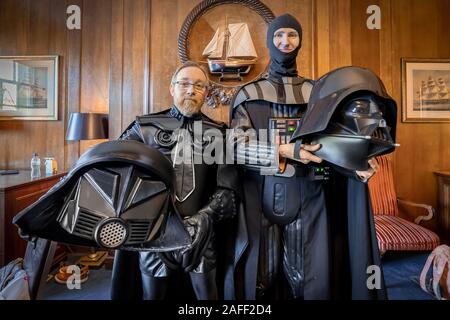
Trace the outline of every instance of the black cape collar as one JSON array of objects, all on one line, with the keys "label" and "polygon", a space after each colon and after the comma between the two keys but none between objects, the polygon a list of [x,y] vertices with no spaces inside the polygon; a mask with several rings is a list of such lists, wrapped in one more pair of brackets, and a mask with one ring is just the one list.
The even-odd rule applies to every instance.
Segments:
[{"label": "black cape collar", "polygon": [[175,106],[172,106],[169,112],[169,115],[181,121],[184,120],[190,121],[201,120],[201,113],[196,114],[190,117],[183,115],[179,109],[174,105]]}]

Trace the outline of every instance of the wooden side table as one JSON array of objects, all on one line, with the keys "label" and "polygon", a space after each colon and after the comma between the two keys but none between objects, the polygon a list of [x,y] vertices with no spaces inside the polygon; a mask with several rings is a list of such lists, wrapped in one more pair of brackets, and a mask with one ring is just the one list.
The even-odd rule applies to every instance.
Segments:
[{"label": "wooden side table", "polygon": [[44,194],[66,174],[65,172],[57,174],[46,174],[42,171],[41,177],[32,179],[31,176],[31,170],[22,170],[17,174],[0,176],[0,266],[2,266],[18,257],[23,257],[28,243],[18,236],[17,229],[12,223],[12,220],[15,215],[38,199]]},{"label": "wooden side table", "polygon": [[446,244],[450,244],[450,171],[439,171],[433,173],[437,176],[438,188],[438,225],[440,232],[441,242]]}]

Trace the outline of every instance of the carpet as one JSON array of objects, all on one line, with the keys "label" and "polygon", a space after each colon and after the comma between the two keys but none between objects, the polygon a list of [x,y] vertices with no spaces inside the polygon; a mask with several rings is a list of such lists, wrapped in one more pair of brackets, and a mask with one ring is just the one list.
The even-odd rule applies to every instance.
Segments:
[{"label": "carpet", "polygon": [[[390,300],[434,300],[433,296],[423,291],[419,285],[419,276],[429,253],[407,252],[387,252],[382,259],[383,269],[388,296]],[[84,283],[82,283],[80,289],[68,289],[66,285],[56,283],[53,279],[49,281],[43,289],[41,299],[48,300],[110,300],[110,292],[111,270],[102,269],[90,270],[89,279]]]}]

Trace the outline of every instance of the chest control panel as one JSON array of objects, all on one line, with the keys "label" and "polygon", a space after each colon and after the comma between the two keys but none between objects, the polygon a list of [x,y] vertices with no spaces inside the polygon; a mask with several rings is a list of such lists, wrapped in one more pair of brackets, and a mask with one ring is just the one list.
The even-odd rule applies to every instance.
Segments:
[{"label": "chest control panel", "polygon": [[296,129],[300,124],[301,118],[270,118],[269,121],[269,126],[268,126],[271,138],[271,142],[279,145],[282,144],[287,144],[290,140]]}]

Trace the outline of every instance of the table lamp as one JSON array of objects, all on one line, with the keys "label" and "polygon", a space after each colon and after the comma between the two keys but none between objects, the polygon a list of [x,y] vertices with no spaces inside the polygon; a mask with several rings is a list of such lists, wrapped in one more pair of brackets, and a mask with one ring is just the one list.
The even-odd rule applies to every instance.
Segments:
[{"label": "table lamp", "polygon": [[[70,116],[66,136],[66,140],[71,141],[87,140],[104,139],[108,139],[108,114],[102,113],[71,113]],[[101,251],[96,252],[94,248],[91,248],[90,254],[81,258],[79,262],[85,265],[99,267],[103,263],[107,256],[107,252]]]},{"label": "table lamp", "polygon": [[108,139],[108,114],[102,113],[71,113],[70,116],[66,136],[66,140],[73,141],[83,140],[104,139]]}]

